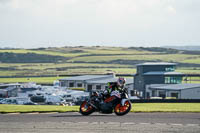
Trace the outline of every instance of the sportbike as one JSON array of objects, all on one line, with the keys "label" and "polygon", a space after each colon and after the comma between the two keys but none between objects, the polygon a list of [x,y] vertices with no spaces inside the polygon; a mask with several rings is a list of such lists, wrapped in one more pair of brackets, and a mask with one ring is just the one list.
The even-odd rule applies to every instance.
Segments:
[{"label": "sportbike", "polygon": [[107,96],[103,93],[97,92],[93,92],[88,100],[83,101],[80,106],[80,113],[83,115],[89,115],[93,113],[94,112],[98,112],[106,114],[109,114],[114,112],[116,115],[121,116],[127,114],[131,109],[131,103],[129,99],[127,89],[125,88],[119,91],[114,91],[108,96]]}]

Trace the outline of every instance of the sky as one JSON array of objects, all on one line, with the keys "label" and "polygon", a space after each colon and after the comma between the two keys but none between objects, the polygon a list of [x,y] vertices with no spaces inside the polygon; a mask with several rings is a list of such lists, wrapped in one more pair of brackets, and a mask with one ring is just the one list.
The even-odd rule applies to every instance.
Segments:
[{"label": "sky", "polygon": [[111,46],[136,47],[141,46],[148,47],[172,45],[180,46],[187,45],[200,45],[200,0],[0,0],[0,47],[27,48],[50,47],[77,46]]}]

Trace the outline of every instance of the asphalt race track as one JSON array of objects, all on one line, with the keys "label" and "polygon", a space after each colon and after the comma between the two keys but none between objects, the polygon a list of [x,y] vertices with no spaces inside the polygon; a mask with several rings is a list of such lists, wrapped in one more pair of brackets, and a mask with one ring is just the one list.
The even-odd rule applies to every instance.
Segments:
[{"label": "asphalt race track", "polygon": [[36,133],[34,132],[45,133],[92,133],[96,132],[99,133],[103,132],[104,133],[151,133],[200,133],[200,113],[130,113],[124,116],[116,116],[115,114],[111,114],[107,115],[103,114],[95,113],[89,116],[82,116],[78,113],[72,112],[70,113],[51,113],[39,114],[35,113],[31,114],[0,114],[0,133]]}]

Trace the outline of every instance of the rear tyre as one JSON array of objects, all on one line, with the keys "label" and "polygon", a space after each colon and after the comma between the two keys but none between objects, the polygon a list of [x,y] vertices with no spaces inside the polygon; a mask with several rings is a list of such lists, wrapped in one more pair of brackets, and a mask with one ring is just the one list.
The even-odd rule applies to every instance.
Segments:
[{"label": "rear tyre", "polygon": [[89,105],[87,101],[85,101],[81,103],[80,108],[80,112],[81,114],[86,116],[89,115],[95,111],[95,108],[90,105]]},{"label": "rear tyre", "polygon": [[130,101],[126,101],[123,107],[121,104],[122,103],[117,104],[114,109],[115,114],[119,116],[121,116],[127,114],[131,109],[131,105]]}]

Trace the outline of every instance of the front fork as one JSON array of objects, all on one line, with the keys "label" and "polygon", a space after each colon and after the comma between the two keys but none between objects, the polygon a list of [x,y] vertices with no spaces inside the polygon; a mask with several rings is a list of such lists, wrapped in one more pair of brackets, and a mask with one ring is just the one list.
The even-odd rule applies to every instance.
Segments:
[{"label": "front fork", "polygon": [[87,102],[87,106],[91,106],[97,110],[99,108],[95,105],[94,101],[88,100]]}]

